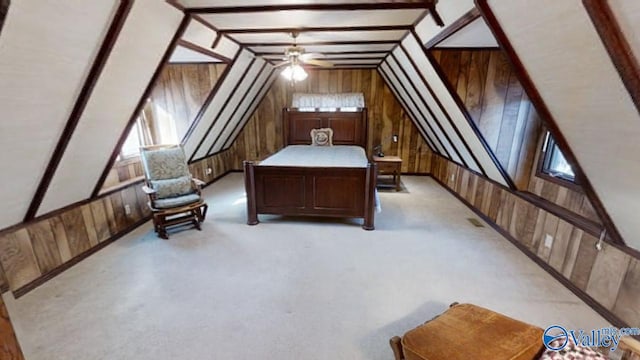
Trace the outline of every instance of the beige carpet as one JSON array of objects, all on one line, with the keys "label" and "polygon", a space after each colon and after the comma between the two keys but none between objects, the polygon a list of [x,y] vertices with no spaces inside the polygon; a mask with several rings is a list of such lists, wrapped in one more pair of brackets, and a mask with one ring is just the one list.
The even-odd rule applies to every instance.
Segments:
[{"label": "beige carpet", "polygon": [[543,327],[554,324],[591,329],[607,322],[490,228],[475,228],[466,219],[475,215],[428,177],[402,177],[407,193],[381,192],[383,213],[377,215],[375,232],[362,231],[357,222],[263,217],[260,226],[246,226],[242,174],[231,174],[204,191],[212,207],[202,232],[189,230],[173,233],[168,241],[156,238],[148,224],[104,249],[18,300],[4,296],[27,359],[349,359],[392,359],[387,339],[410,329],[442,311],[453,301],[472,302]]}]

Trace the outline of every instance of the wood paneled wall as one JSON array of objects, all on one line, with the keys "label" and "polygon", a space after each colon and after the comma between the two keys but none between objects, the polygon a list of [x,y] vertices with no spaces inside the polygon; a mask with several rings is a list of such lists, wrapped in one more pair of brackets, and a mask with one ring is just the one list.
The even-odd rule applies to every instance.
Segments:
[{"label": "wood paneled wall", "polygon": [[0,297],[0,359],[7,360],[23,360],[24,356],[15,334],[11,321],[2,297]]},{"label": "wood paneled wall", "polygon": [[[163,70],[143,111],[150,123],[154,123],[155,118],[170,116],[175,123],[177,128],[177,133],[180,139],[185,135],[191,123],[194,119],[222,73],[227,65],[223,63],[196,63],[192,64],[168,64]],[[127,159],[116,162],[105,180],[102,190],[105,191],[144,176],[140,160],[137,158]],[[150,131],[152,139],[157,139],[153,127]],[[136,131],[135,126],[131,131]]]},{"label": "wood paneled wall", "polygon": [[597,223],[602,224],[601,220],[595,211],[591,203],[585,194],[581,191],[572,189],[555,183],[533,175],[530,180],[528,191],[565,208],[579,215]]},{"label": "wood paneled wall", "polygon": [[157,113],[162,112],[172,117],[177,126],[177,132],[180,138],[184,136],[209,94],[228,65],[222,63],[200,64],[168,64],[164,69],[155,87],[151,93],[150,101],[146,109],[148,115],[150,112],[152,117],[165,116]]},{"label": "wood paneled wall", "polygon": [[[432,175],[465,203],[489,221],[495,223],[500,231],[527,253],[547,265],[564,278],[569,286],[589,297],[602,310],[631,326],[640,326],[640,259],[604,242],[601,252],[594,247],[598,239],[592,235],[525,199],[516,195],[508,189],[434,154],[432,162]],[[546,247],[544,239],[547,234],[553,236],[552,247]]]},{"label": "wood paneled wall", "polygon": [[[384,154],[399,155],[403,159],[402,172],[427,174],[430,166],[430,149],[383,80],[375,69],[332,69],[330,70],[308,70],[309,77],[304,81],[298,83],[294,86],[280,78],[276,80],[232,146],[235,158],[235,167],[239,170],[244,159],[256,160],[265,158],[283,147],[282,109],[290,106],[293,92],[331,93],[344,92],[363,92],[369,120],[367,151],[371,153],[373,147],[382,141]],[[399,142],[394,144],[390,138],[396,133],[399,137]]]},{"label": "wood paneled wall", "polygon": [[515,182],[519,190],[528,191],[565,208],[583,217],[601,224],[600,220],[589,200],[582,191],[569,188],[536,176],[542,143],[545,133],[542,128],[540,119],[518,80],[507,58],[502,50],[477,50],[447,49],[449,50],[432,50],[448,80],[453,86],[464,103],[469,113],[501,163]]},{"label": "wood paneled wall", "polygon": [[475,123],[500,163],[520,190],[524,190],[528,187],[538,137],[541,131],[540,120],[504,53],[500,50],[471,50],[449,49],[447,50],[432,50],[433,55],[440,65],[447,78],[457,92]]},{"label": "wood paneled wall", "polygon": [[[88,202],[72,206],[39,218],[29,223],[3,230],[0,234],[0,263],[4,280],[0,284],[8,284],[9,289],[20,295],[34,286],[132,230],[150,218],[150,212],[147,206],[148,199],[141,189],[142,184],[137,182]],[[193,175],[208,183],[227,173],[231,168],[233,156],[227,151],[189,165]],[[125,205],[130,207],[130,214],[125,213]],[[206,172],[209,167],[211,172]]]},{"label": "wood paneled wall", "polygon": [[123,160],[116,162],[107,177],[103,186],[103,191],[108,191],[109,189],[128,182],[137,180],[144,177],[144,175],[141,161],[139,155],[130,159]]},{"label": "wood paneled wall", "polygon": [[[4,231],[0,236],[0,263],[6,275],[9,287],[14,292],[39,279],[45,278],[66,264],[72,263],[101,247],[101,245],[131,230],[147,219],[150,213],[146,205],[146,195],[142,192],[140,183],[136,183],[115,192],[86,203],[69,207],[19,227]],[[130,214],[125,214],[125,205],[129,205],[131,210]]]}]

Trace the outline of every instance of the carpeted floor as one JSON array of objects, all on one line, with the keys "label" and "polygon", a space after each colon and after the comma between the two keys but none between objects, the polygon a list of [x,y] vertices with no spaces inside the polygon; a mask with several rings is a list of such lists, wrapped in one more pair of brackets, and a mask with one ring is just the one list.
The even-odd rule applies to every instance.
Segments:
[{"label": "carpeted floor", "polygon": [[18,300],[4,296],[27,359],[279,359],[393,359],[387,340],[420,324],[446,309],[451,301],[472,302],[543,327],[554,324],[587,329],[607,325],[606,321],[489,227],[477,228],[467,221],[474,214],[428,177],[402,177],[406,193],[380,192],[383,211],[376,218],[376,231],[364,232],[357,221],[317,220],[261,216],[262,224],[252,227],[245,225],[245,207],[242,174],[231,174],[205,190],[211,208],[202,231],[188,230],[173,233],[168,241],[156,238],[148,224],[121,239]]}]

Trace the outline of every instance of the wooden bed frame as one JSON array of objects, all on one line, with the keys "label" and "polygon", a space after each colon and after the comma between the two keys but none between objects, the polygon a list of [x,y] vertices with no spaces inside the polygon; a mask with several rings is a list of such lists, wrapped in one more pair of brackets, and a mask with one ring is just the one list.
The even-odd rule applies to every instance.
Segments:
[{"label": "wooden bed frame", "polygon": [[[376,171],[375,163],[369,162],[366,168],[304,167],[258,166],[256,162],[244,161],[244,175],[247,198],[248,225],[258,225],[258,214],[298,215],[313,216],[363,218],[363,230],[374,230]],[[367,109],[360,109],[356,112],[303,112],[292,109],[283,109],[284,125],[284,145],[310,145],[311,141],[310,133],[311,129],[328,127],[333,129],[333,145],[357,145],[366,149],[367,139]]]}]

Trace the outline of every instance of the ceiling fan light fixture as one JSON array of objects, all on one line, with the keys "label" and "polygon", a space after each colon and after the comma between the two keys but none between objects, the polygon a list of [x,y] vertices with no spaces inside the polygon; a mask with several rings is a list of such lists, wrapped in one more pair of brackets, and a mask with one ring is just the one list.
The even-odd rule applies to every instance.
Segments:
[{"label": "ceiling fan light fixture", "polygon": [[298,81],[302,81],[306,79],[308,75],[304,69],[298,64],[293,64],[288,66],[283,70],[281,74],[283,77],[289,81],[298,82]]}]

